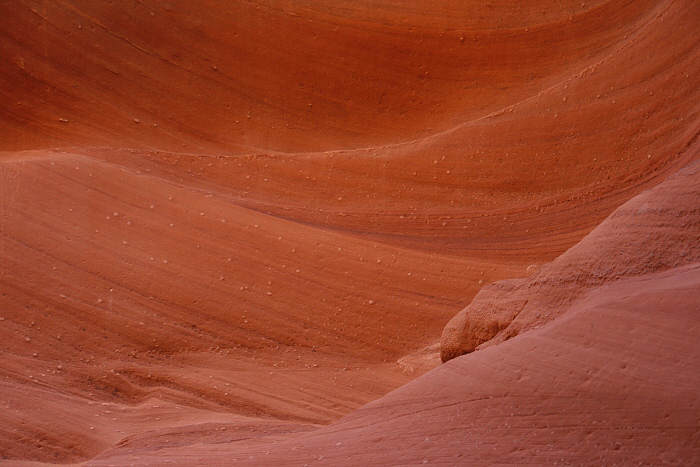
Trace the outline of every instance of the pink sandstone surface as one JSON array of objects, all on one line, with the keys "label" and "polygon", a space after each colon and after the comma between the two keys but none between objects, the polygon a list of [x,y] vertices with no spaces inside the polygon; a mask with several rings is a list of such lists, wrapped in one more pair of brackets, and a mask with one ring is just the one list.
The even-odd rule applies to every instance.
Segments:
[{"label": "pink sandstone surface", "polygon": [[136,2],[0,0],[0,451],[0,462],[9,465],[305,465],[399,465],[700,464],[700,381],[698,331],[700,304],[700,3],[693,0],[568,1],[474,0],[391,1],[141,0]]}]

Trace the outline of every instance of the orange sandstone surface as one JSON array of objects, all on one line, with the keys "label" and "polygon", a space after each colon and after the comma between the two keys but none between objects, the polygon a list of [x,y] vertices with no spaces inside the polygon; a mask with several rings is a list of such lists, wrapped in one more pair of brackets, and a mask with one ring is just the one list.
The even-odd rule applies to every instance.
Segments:
[{"label": "orange sandstone surface", "polygon": [[397,1],[141,0],[137,2],[0,0],[0,462],[9,465],[75,464],[80,465],[423,465],[700,463],[700,382],[698,334],[700,294],[700,3],[693,0],[577,1],[468,0]]}]

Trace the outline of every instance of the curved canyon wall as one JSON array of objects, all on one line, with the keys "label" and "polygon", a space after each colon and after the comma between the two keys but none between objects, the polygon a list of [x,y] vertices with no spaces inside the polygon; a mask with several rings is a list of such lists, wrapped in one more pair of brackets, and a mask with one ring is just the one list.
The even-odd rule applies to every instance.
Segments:
[{"label": "curved canyon wall", "polygon": [[[446,360],[495,338],[480,351],[423,376],[415,386],[438,384],[491,358],[506,361],[522,339],[486,348],[548,323],[555,329],[562,313],[593,289],[628,275],[642,275],[696,261],[697,191],[690,185],[652,209],[640,205],[689,175],[673,175],[699,158],[700,106],[700,4],[694,0],[556,1],[397,1],[141,0],[137,2],[0,0],[0,352],[0,457],[9,462],[106,462],[139,462],[125,451],[185,447],[198,440],[229,445],[220,455],[232,458],[280,442],[277,461],[284,462],[285,442],[338,420],[439,364],[440,332],[460,309],[509,310],[504,319],[463,311],[451,323],[441,354]],[[170,459],[188,465],[208,462],[202,457]],[[578,345],[567,330],[555,345]],[[425,418],[442,419],[438,408],[426,408]],[[690,352],[692,346],[681,338],[677,353]],[[467,316],[479,330],[465,334]],[[598,392],[582,410],[592,413]],[[380,444],[389,457],[396,444]]]}]

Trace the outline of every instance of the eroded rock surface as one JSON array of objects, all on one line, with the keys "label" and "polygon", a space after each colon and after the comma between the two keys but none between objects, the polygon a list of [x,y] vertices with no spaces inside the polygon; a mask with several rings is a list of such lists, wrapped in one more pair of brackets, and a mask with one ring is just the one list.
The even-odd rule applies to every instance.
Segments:
[{"label": "eroded rock surface", "polygon": [[446,361],[484,346],[504,341],[524,331],[538,327],[559,317],[574,301],[594,288],[624,278],[644,275],[700,261],[700,174],[696,163],[670,177],[660,185],[639,195],[620,207],[579,243],[552,262],[541,267],[531,277],[497,282],[482,289],[472,303],[451,320],[443,331],[441,343],[441,359]]}]

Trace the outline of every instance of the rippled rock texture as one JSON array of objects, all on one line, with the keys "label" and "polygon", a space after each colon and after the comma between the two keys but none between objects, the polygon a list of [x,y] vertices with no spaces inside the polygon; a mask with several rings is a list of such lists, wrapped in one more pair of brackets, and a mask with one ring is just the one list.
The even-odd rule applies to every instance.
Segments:
[{"label": "rippled rock texture", "polygon": [[10,465],[85,463],[89,465],[211,464],[298,465],[321,459],[336,465],[545,463],[608,464],[619,462],[697,464],[698,198],[695,162],[700,156],[700,4],[695,0],[575,1],[314,1],[224,0],[54,1],[0,0],[0,458]]}]

